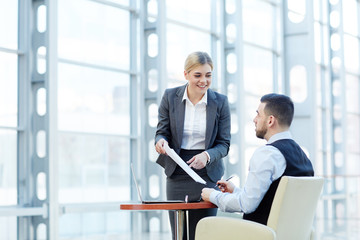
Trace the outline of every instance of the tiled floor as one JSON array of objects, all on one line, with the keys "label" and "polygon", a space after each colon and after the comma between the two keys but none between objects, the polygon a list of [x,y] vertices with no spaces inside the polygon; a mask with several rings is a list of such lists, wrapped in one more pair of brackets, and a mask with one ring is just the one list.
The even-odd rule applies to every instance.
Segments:
[{"label": "tiled floor", "polygon": [[329,220],[317,219],[315,224],[316,228],[315,230],[316,234],[315,239],[318,240],[360,240],[360,219],[358,219],[344,220],[342,226],[344,227],[337,228],[333,226],[334,221],[333,220]]},{"label": "tiled floor", "polygon": [[[360,240],[360,228],[356,229],[349,229],[349,231],[340,231],[328,232],[316,233],[315,238],[315,240]],[[126,240],[171,240],[171,235],[168,233],[143,233],[145,234],[137,235],[126,235],[118,236],[114,238],[106,238],[106,240],[119,240],[117,239]]]},{"label": "tiled floor", "polygon": [[[317,227],[315,236],[315,240],[360,240],[360,219],[349,220],[344,223],[345,229],[331,229],[328,227],[332,225],[328,220],[321,220],[317,219],[316,226]],[[150,233],[134,234],[130,233],[118,235],[96,236],[81,238],[81,240],[139,240],[171,240],[171,236],[169,232],[163,233],[153,232],[155,233]],[[75,239],[65,239],[68,240],[76,240]],[[80,240],[79,238],[75,238],[78,240]]]}]

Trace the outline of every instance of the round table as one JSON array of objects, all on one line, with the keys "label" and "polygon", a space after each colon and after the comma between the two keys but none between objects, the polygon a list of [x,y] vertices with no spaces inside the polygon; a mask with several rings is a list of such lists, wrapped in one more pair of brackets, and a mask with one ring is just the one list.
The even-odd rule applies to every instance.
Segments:
[{"label": "round table", "polygon": [[141,203],[133,203],[121,204],[120,207],[121,210],[147,211],[154,210],[171,210],[175,211],[175,239],[180,240],[183,236],[183,227],[185,222],[187,225],[187,221],[184,218],[184,214],[185,210],[198,209],[217,208],[218,207],[210,202],[206,202],[202,201],[201,202],[183,203],[149,203],[145,204]]}]

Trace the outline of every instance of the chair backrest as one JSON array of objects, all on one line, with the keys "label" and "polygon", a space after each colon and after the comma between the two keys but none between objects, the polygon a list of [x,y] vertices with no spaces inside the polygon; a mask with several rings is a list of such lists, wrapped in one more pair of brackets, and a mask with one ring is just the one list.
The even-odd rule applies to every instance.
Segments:
[{"label": "chair backrest", "polygon": [[284,239],[301,240],[310,239],[311,232],[313,221],[315,214],[318,200],[320,196],[324,182],[324,179],[320,177],[294,177],[284,176],[280,181],[272,205],[267,224],[270,227],[276,232],[277,240],[286,240]]}]

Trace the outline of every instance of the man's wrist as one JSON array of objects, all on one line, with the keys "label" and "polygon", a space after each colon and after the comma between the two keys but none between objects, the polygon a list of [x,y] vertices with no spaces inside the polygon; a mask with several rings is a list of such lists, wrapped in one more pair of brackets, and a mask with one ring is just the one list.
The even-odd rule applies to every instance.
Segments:
[{"label": "man's wrist", "polygon": [[216,191],[218,190],[214,190],[210,193],[209,197],[209,201],[213,203],[213,204],[217,204],[217,200],[216,202],[217,196],[222,192]]},{"label": "man's wrist", "polygon": [[206,164],[209,164],[210,162],[210,156],[207,151],[204,151],[207,156],[207,159]]}]

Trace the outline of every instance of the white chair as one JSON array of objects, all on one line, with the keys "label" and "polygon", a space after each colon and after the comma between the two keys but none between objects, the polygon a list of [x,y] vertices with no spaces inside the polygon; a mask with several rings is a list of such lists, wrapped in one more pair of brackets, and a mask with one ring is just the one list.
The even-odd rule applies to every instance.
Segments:
[{"label": "white chair", "polygon": [[265,225],[250,221],[228,217],[210,217],[204,218],[197,223],[195,240],[215,240],[219,239],[230,240],[270,240],[274,239],[279,240],[308,240],[313,239],[312,225],[316,210],[318,200],[320,196],[324,182],[324,179],[320,177],[294,177],[284,176],[280,181],[271,208],[267,224]]}]

